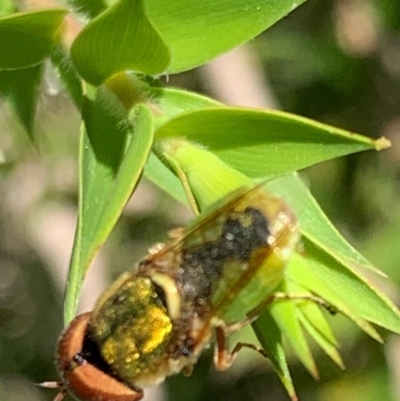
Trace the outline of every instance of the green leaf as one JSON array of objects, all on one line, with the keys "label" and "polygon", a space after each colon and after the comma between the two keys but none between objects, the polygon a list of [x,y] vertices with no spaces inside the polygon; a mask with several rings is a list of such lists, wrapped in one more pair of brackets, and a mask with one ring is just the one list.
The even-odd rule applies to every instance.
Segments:
[{"label": "green leaf", "polygon": [[7,99],[19,118],[25,129],[29,137],[33,142],[34,138],[34,123],[40,84],[43,72],[43,64],[32,67],[16,70],[6,70],[0,71],[0,97],[3,97]]},{"label": "green leaf", "polygon": [[[301,313],[298,316],[300,321],[309,334],[315,341],[323,350],[341,369],[345,368],[341,357],[338,351],[336,342],[331,341],[326,334],[326,328],[331,332],[330,326],[328,324],[325,318],[317,305],[313,304],[312,307],[313,307],[313,311],[307,314]],[[302,312],[304,312],[302,307]]]},{"label": "green leaf", "polygon": [[157,128],[183,113],[213,107],[223,106],[222,104],[208,97],[182,90],[177,89],[154,87],[149,87],[147,93],[147,100],[155,111],[155,124]]},{"label": "green leaf", "polygon": [[[348,299],[350,290],[345,294],[341,288],[334,285],[340,277],[333,272],[334,281],[323,281],[315,274],[314,270],[316,266],[310,262],[311,255],[306,259],[298,254],[294,254],[291,259],[288,265],[287,276],[313,293],[325,300],[331,305],[350,319],[369,335],[376,340],[381,342],[382,340],[378,332],[364,319],[353,309]],[[329,270],[332,266],[329,264],[320,266],[318,265],[317,269],[324,270],[323,267]],[[353,297],[357,288],[353,288],[351,297]],[[349,280],[346,285],[351,288],[352,284]]]},{"label": "green leaf", "polygon": [[305,118],[278,111],[264,111],[221,107],[195,111],[177,117],[157,129],[156,136],[157,140],[175,137],[183,137],[188,140],[192,140],[205,146],[232,167],[253,178],[295,171],[326,160],[357,152],[374,149],[380,150],[388,146],[388,141],[383,138],[377,141]]},{"label": "green leaf", "polygon": [[284,349],[282,343],[282,337],[281,332],[275,321],[268,310],[265,310],[262,314],[252,326],[263,349],[267,352],[267,356],[288,393],[293,401],[297,401],[297,396],[294,389],[292,380],[287,363]]},{"label": "green leaf", "polygon": [[[217,107],[219,103],[210,98],[193,93],[177,89],[153,87],[149,87],[146,93],[147,102],[155,112],[154,115],[156,127],[166,123],[169,120],[185,112],[201,109],[205,107]],[[181,203],[188,205],[188,199],[180,181],[174,173],[166,167],[156,155],[152,153],[149,158],[144,171],[144,175],[155,184]]]},{"label": "green leaf", "polygon": [[58,44],[54,49],[52,53],[51,58],[53,64],[59,76],[65,87],[79,111],[82,109],[83,95],[83,91],[82,82],[77,72],[72,64],[68,51],[62,44]]},{"label": "green leaf", "polygon": [[300,227],[302,235],[336,258],[350,265],[359,266],[369,269],[379,274],[383,274],[378,270],[364,257],[348,243],[332,224],[326,216],[308,189],[296,173],[291,174],[271,179],[267,181],[267,186],[273,193],[282,197],[295,213],[300,223]]},{"label": "green leaf", "polygon": [[6,17],[0,18],[0,69],[14,69],[23,68],[36,65],[49,56],[58,39],[60,33],[60,29],[67,11],[60,9],[47,10],[14,14]]},{"label": "green leaf", "polygon": [[190,204],[192,208],[196,213],[208,207],[230,192],[240,187],[254,184],[252,180],[221,161],[218,157],[202,148],[184,140],[178,139],[169,139],[155,145],[155,149],[160,155],[160,157],[166,159],[171,168],[179,178],[184,188]]},{"label": "green leaf", "polygon": [[14,2],[11,0],[1,0],[0,3],[0,17],[1,17],[14,13],[16,10]]},{"label": "green leaf", "polygon": [[[336,348],[338,347],[338,343],[325,316],[321,310],[321,306],[315,302],[311,300],[310,302],[303,302],[298,309],[301,311],[301,318],[308,321],[313,328],[328,342],[334,347]],[[306,297],[309,292],[305,292],[304,294]],[[293,290],[290,290],[290,293],[293,293]],[[294,293],[302,293],[297,291]]]},{"label": "green leaf", "polygon": [[168,72],[175,73],[194,68],[231,49],[252,39],[293,10],[306,0],[177,0],[171,1],[157,0],[145,0],[146,14],[171,50],[172,58],[171,64],[168,68]]},{"label": "green leaf", "polygon": [[[313,295],[303,287],[292,281],[285,278],[285,286],[288,294],[294,297],[293,300],[296,306],[297,318],[310,336],[340,368],[344,369],[344,365],[338,350],[338,344],[329,324],[321,310],[321,305],[311,298]],[[295,297],[302,297],[304,300],[295,300]],[[308,296],[310,299],[306,300]]]},{"label": "green leaf", "polygon": [[314,378],[318,378],[319,376],[317,368],[313,357],[299,321],[295,302],[291,300],[276,300],[271,305],[269,309],[271,315],[277,324],[281,331],[287,338],[292,346],[294,351],[300,360]]},{"label": "green leaf", "polygon": [[79,214],[69,275],[65,304],[65,323],[69,322],[74,316],[84,275],[99,248],[108,237],[138,181],[151,148],[153,128],[151,114],[145,105],[138,105],[128,118],[121,104],[118,109],[118,99],[104,86],[96,90],[90,89],[84,99],[83,108],[83,116],[85,127],[82,134],[80,164],[80,199]]},{"label": "green leaf", "polygon": [[175,174],[174,174],[158,159],[156,155],[152,152],[150,154],[145,167],[144,172],[145,177],[151,181],[168,194],[175,199],[183,204],[188,205],[188,200],[185,192],[182,186],[180,181]]},{"label": "green leaf", "polygon": [[[312,291],[324,298],[340,309],[343,307],[334,304],[336,301],[328,298],[327,294],[334,292],[349,309],[362,318],[394,332],[400,333],[400,313],[398,309],[387,296],[358,272],[347,265],[335,259],[324,250],[320,248],[304,237],[305,259],[301,266],[302,271],[299,272],[300,268],[292,268],[289,272],[290,277],[294,279],[302,285]],[[329,286],[329,290],[325,289]]]},{"label": "green leaf", "polygon": [[141,0],[120,0],[89,23],[76,38],[71,47],[71,57],[76,68],[83,78],[88,82],[95,85],[99,85],[117,73],[129,70],[138,71],[147,74],[157,74],[163,72],[169,64],[169,50],[144,14]]},{"label": "green leaf", "polygon": [[[312,244],[308,242],[307,251],[307,258],[296,254],[292,256],[287,271],[288,277],[323,299],[350,319],[369,335],[376,340],[382,342],[381,336],[367,321],[372,314],[367,315],[362,313],[360,308],[356,304],[366,302],[367,308],[372,307],[375,311],[379,311],[383,313],[380,319],[379,317],[373,322],[385,327],[390,326],[391,330],[398,332],[400,323],[399,315],[394,312],[394,309],[390,302],[375,289],[368,285],[365,285],[365,278],[356,276],[345,266],[341,265],[334,260],[329,260],[329,255],[323,254],[325,260],[323,264],[315,261],[314,254],[319,252],[314,249]],[[340,265],[340,269],[336,268]],[[362,298],[365,294],[366,298]],[[341,285],[345,286],[343,289]]]}]

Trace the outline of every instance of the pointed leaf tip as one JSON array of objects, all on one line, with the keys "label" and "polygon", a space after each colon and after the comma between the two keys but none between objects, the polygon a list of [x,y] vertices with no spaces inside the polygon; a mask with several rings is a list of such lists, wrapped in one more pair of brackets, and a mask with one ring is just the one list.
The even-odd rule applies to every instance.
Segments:
[{"label": "pointed leaf tip", "polygon": [[385,137],[383,136],[382,136],[375,141],[375,149],[378,151],[384,150],[390,148],[391,146],[391,141]]}]

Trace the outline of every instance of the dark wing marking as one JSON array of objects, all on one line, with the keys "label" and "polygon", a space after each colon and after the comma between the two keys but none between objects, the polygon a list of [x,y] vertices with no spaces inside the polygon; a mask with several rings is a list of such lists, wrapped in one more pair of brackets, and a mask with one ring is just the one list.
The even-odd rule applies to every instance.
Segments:
[{"label": "dark wing marking", "polygon": [[[188,229],[185,229],[183,235],[177,239],[168,242],[160,251],[153,255],[151,255],[146,259],[150,262],[162,257],[166,254],[178,250],[182,249],[182,245],[192,237],[197,237],[197,234],[204,232],[209,225],[215,225],[215,221],[221,216],[229,214],[229,212],[234,210],[249,194],[255,193],[261,190],[261,189],[265,184],[264,182],[253,187],[242,187],[232,192],[212,206],[209,210],[205,212],[205,216],[200,215],[189,227]],[[266,197],[268,192],[263,190]]]}]

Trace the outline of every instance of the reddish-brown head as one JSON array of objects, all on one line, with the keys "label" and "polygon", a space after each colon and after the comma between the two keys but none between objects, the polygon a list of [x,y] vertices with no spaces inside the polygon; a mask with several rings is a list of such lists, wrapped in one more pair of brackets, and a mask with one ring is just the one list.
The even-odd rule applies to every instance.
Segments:
[{"label": "reddish-brown head", "polygon": [[70,392],[76,397],[83,401],[135,401],[140,400],[143,396],[143,392],[134,390],[125,385],[87,361],[80,355],[85,335],[86,328],[90,318],[91,312],[78,315],[70,324],[63,333],[58,344],[57,357],[57,364],[62,383],[61,388]]}]

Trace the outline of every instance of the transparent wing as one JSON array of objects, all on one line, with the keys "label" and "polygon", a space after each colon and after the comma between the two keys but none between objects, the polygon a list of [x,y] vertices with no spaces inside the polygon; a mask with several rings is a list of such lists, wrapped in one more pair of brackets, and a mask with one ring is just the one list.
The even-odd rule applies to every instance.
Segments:
[{"label": "transparent wing", "polygon": [[[233,192],[215,205],[186,228],[180,237],[170,242],[160,251],[147,257],[142,263],[142,270],[161,272],[174,278],[180,285],[183,303],[187,303],[189,307],[205,314],[222,316],[239,295],[243,297],[243,305],[256,303],[262,295],[263,289],[277,284],[281,277],[285,261],[298,239],[297,220],[281,199],[274,196],[264,189],[264,183],[251,188],[245,187]],[[243,292],[251,281],[255,283]],[[259,282],[253,280],[256,275]]]}]

